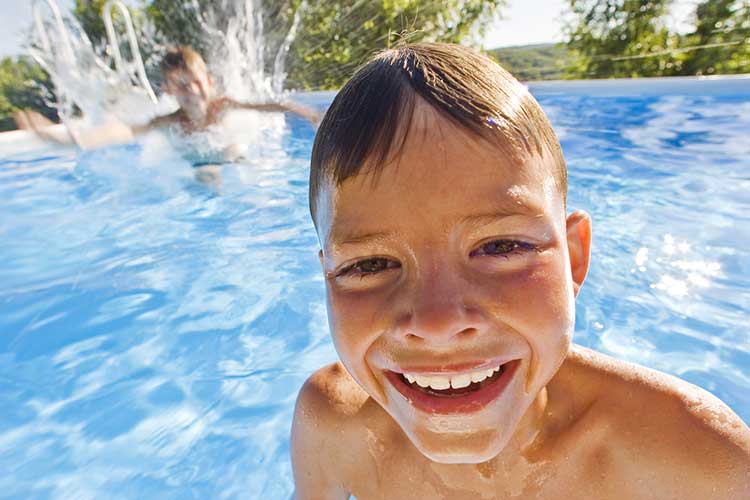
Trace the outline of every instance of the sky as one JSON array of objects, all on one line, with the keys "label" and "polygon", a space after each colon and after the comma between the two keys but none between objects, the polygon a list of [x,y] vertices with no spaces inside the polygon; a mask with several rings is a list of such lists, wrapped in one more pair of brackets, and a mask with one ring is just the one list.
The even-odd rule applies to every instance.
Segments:
[{"label": "sky", "polygon": [[[0,11],[2,15],[0,22],[0,57],[22,54],[24,51],[22,46],[32,24],[32,0],[0,0]],[[69,12],[74,2],[73,0],[57,0],[63,14]]]},{"label": "sky", "polygon": [[[508,46],[562,41],[563,12],[567,9],[568,0],[509,0],[509,5],[502,10],[502,18],[495,22],[487,32],[484,42],[485,49]],[[0,0],[0,10],[2,17],[0,24],[0,57],[19,54],[23,52],[22,46],[25,36],[32,23],[31,0]],[[685,23],[698,0],[675,0],[669,20],[672,27],[681,32],[685,32]],[[57,0],[64,13],[69,11],[74,2],[73,0]]]},{"label": "sky", "polygon": [[[568,11],[569,0],[509,0],[509,5],[501,10],[501,17],[488,31],[484,40],[484,47],[488,49],[509,46],[556,42],[563,41],[564,13]],[[670,28],[683,34],[689,27],[689,17],[699,0],[674,0],[673,5],[667,19]]]},{"label": "sky", "polygon": [[562,41],[562,14],[567,9],[568,0],[511,0],[508,7],[501,10],[501,19],[495,22],[492,28],[488,29],[484,42],[485,48],[490,48]]}]

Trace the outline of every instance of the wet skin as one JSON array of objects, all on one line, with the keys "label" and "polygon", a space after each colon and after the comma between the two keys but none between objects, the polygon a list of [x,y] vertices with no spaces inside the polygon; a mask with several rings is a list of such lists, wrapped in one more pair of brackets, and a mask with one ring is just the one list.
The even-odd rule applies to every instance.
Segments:
[{"label": "wet skin", "polygon": [[239,102],[225,96],[216,96],[213,78],[204,70],[173,70],[165,75],[164,91],[175,97],[180,107],[177,111],[171,114],[155,118],[147,125],[136,130],[141,132],[154,128],[171,125],[175,123],[179,124],[183,132],[188,134],[204,130],[210,126],[219,123],[223,118],[225,112],[234,109],[240,109],[264,112],[290,112],[308,120],[317,128],[320,118],[319,113],[314,110],[292,102],[282,103],[273,102],[257,103],[247,103]]},{"label": "wet skin", "polygon": [[[574,300],[589,266],[590,220],[584,212],[567,213],[546,158],[508,159],[490,144],[452,125],[428,106],[420,102],[403,151],[376,178],[362,174],[337,186],[328,185],[318,197],[318,230],[332,337],[342,363],[318,371],[301,390],[291,439],[298,498],[347,498],[348,491],[360,498],[556,498],[564,494],[576,498],[671,498],[657,495],[686,485],[683,472],[693,464],[708,472],[720,455],[723,469],[713,480],[724,482],[733,493],[750,486],[750,468],[744,465],[750,451],[737,442],[750,435],[731,410],[699,389],[672,378],[571,347],[574,319]],[[516,363],[493,400],[474,409],[451,412],[429,410],[409,399],[398,387],[398,373],[459,374],[472,367]],[[689,410],[696,401],[719,412],[729,423],[717,430]],[[703,489],[694,481],[685,493],[702,498],[734,498],[717,492],[710,481]],[[700,457],[677,456],[686,433],[703,445]],[[648,457],[634,467],[629,458],[640,449]],[[675,436],[662,436],[667,421],[680,428]],[[638,474],[649,479],[626,488]],[[631,417],[646,412],[646,424]]]},{"label": "wet skin", "polygon": [[204,129],[218,121],[227,104],[227,100],[222,97],[215,97],[213,78],[205,71],[174,70],[165,75],[164,91],[175,97],[180,107],[178,111],[163,118],[164,123],[178,122],[184,132],[191,133]]},{"label": "wet skin", "polygon": [[[510,439],[524,414],[566,357],[574,324],[574,285],[567,242],[569,225],[578,283],[584,280],[588,259],[589,218],[579,211],[567,223],[561,195],[541,158],[531,158],[522,166],[501,156],[496,149],[446,122],[428,106],[419,106],[408,141],[397,163],[387,166],[374,184],[368,175],[351,179],[338,189],[328,189],[321,197],[319,229],[323,244],[322,261],[327,284],[329,315],[334,342],[343,364],[359,384],[394,417],[420,451],[437,462],[482,462],[497,455]],[[403,397],[387,377],[388,372],[458,373],[471,367],[498,364],[514,360],[521,364],[500,396],[481,410],[450,415],[421,411]]]}]

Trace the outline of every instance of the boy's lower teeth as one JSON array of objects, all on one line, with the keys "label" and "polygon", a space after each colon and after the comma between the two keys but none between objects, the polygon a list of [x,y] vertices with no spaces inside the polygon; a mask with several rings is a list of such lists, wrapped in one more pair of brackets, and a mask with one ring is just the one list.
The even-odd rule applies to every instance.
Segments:
[{"label": "boy's lower teeth", "polygon": [[479,382],[473,382],[467,387],[455,389],[456,388],[450,388],[442,390],[435,389],[431,387],[421,387],[416,382],[412,383],[408,382],[401,374],[402,381],[412,387],[425,393],[433,396],[446,397],[458,397],[478,390],[496,380],[504,371],[504,366],[501,366],[499,371],[494,373],[493,375]]}]

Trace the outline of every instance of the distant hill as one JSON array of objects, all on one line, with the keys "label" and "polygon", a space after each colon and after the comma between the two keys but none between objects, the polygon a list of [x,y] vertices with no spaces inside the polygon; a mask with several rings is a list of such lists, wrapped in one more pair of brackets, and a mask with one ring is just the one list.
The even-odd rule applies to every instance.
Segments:
[{"label": "distant hill", "polygon": [[564,79],[564,67],[570,62],[571,56],[565,44],[561,43],[557,44],[552,43],[517,46],[492,49],[485,51],[519,79],[523,81]]}]

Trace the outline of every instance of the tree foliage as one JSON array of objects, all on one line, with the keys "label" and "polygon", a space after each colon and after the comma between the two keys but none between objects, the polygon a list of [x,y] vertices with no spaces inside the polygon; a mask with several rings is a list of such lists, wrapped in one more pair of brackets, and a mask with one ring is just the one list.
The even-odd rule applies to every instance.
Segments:
[{"label": "tree foliage", "polygon": [[673,52],[677,47],[678,39],[667,30],[664,19],[672,0],[570,0],[569,4],[575,20],[568,28],[568,47],[574,51],[575,62],[568,70],[569,76],[595,78],[620,77],[661,76],[675,74],[680,64]]},{"label": "tree foliage", "polygon": [[[427,1],[405,0],[307,0],[263,0],[258,2],[263,12],[261,22],[267,35],[267,59],[273,59],[275,52],[292,23],[295,13],[300,8],[300,24],[287,56],[288,86],[305,89],[328,89],[340,87],[355,68],[376,51],[385,48],[407,32],[410,40],[436,40],[454,42],[465,41],[473,35],[481,33],[498,12],[506,0],[435,0]],[[208,0],[187,1],[153,0],[145,10],[161,39],[173,43],[188,44],[205,54],[209,51],[205,30],[201,22],[201,16],[216,13],[217,6]],[[237,6],[230,1],[228,7]]]},{"label": "tree foliage", "polygon": [[695,12],[694,31],[684,38],[684,47],[690,51],[684,53],[683,74],[693,75],[745,73],[750,73],[750,1],[741,2],[734,0],[709,0],[698,4]]},{"label": "tree foliage", "polygon": [[94,46],[101,46],[106,40],[106,33],[102,17],[103,9],[108,0],[75,0],[73,11],[74,16]]},{"label": "tree foliage", "polygon": [[355,67],[363,63],[375,52],[392,45],[403,37],[411,41],[468,42],[474,34],[481,33],[491,20],[495,18],[505,2],[500,0],[459,0],[422,2],[407,0],[381,0],[364,2],[360,0],[333,0],[316,2],[304,10],[300,32],[292,45],[288,59],[289,79],[292,86],[307,89],[338,88],[348,79]]},{"label": "tree foliage", "polygon": [[208,49],[206,38],[200,23],[200,17],[202,13],[212,8],[213,0],[152,0],[145,7],[145,15],[154,25],[159,42],[172,45],[189,45],[201,53],[206,54]]},{"label": "tree foliage", "polygon": [[43,71],[41,67],[30,59],[25,57],[15,59],[5,58],[0,61],[0,131],[13,130],[15,126],[12,116],[15,111],[23,109],[33,109],[39,111],[52,120],[57,120],[56,110],[47,104],[46,99],[52,97],[52,85],[47,74]]},{"label": "tree foliage", "polygon": [[719,73],[725,74],[750,72],[750,2],[734,0],[705,0],[697,4],[693,17],[693,31],[686,35],[673,34],[666,28],[665,19],[673,0],[570,0],[569,4],[573,15],[573,21],[567,26],[568,48],[573,51],[575,62],[566,69],[569,78],[592,78],[691,75]]},{"label": "tree foliage", "polygon": [[[103,12],[108,0],[75,0],[72,12],[74,17],[97,53],[104,54],[108,41],[105,25],[103,19]],[[133,22],[139,47],[146,61],[153,53],[153,45],[150,32],[152,26],[143,8],[129,8],[129,13]],[[130,46],[126,36],[123,36],[125,28],[122,16],[118,9],[113,8],[111,14],[114,27],[120,43],[119,48],[123,57],[127,59],[131,58]]]},{"label": "tree foliage", "polygon": [[573,62],[571,52],[564,43],[550,43],[508,47],[488,50],[487,54],[492,57],[521,81],[538,80],[556,80],[563,79],[565,68]]}]

